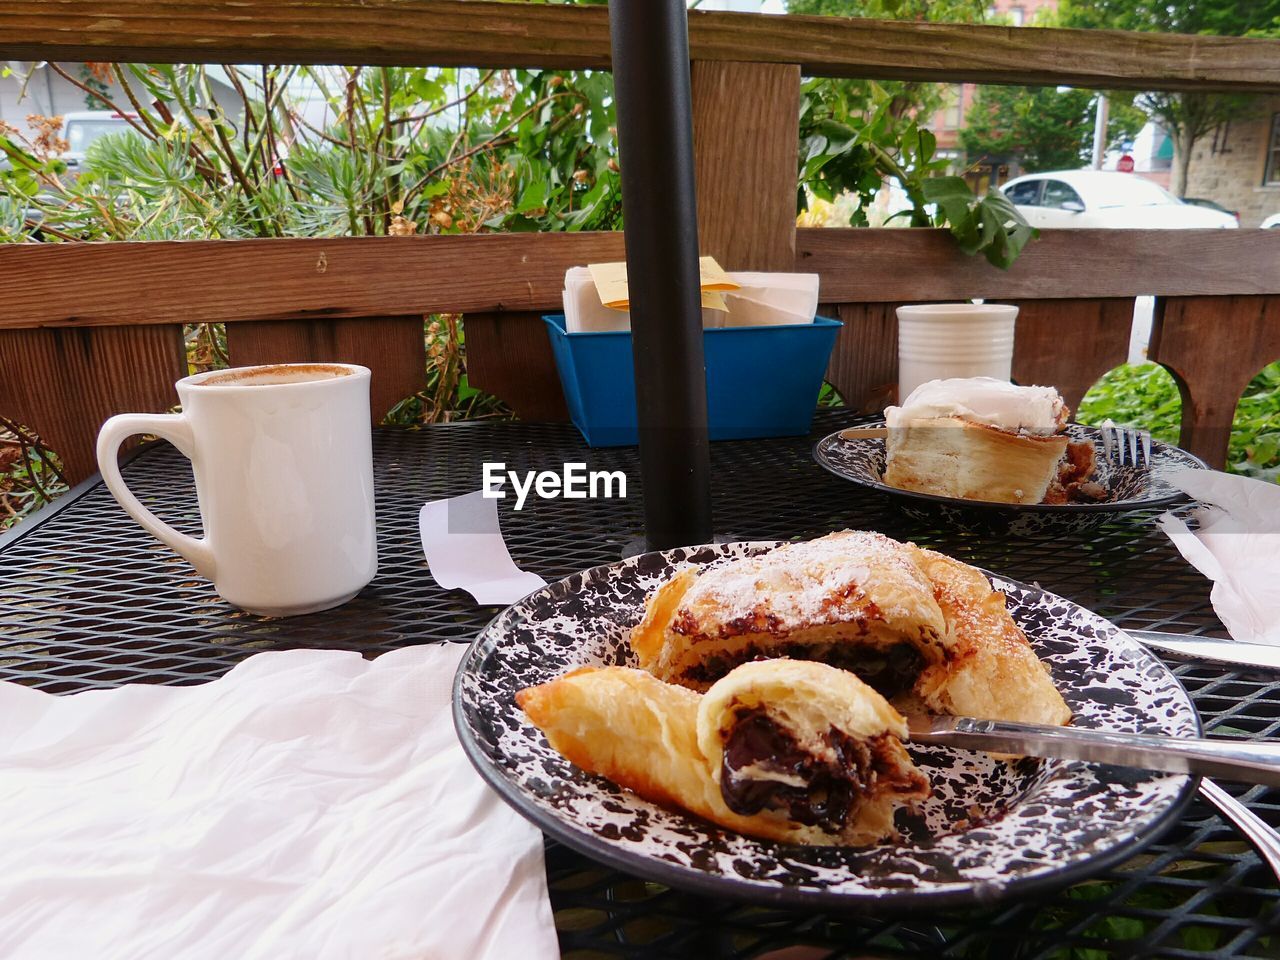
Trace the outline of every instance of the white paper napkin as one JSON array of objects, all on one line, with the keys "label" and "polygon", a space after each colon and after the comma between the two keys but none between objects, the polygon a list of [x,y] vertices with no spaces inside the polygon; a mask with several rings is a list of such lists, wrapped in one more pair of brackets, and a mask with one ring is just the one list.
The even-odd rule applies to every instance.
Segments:
[{"label": "white paper napkin", "polygon": [[1215,471],[1185,469],[1169,474],[1172,483],[1206,506],[1192,512],[1199,525],[1194,533],[1179,517],[1167,512],[1158,521],[1184,558],[1214,582],[1211,594],[1212,607],[1235,640],[1280,645],[1280,485]]},{"label": "white paper napkin", "polygon": [[450,589],[464,589],[481,605],[507,605],[546,585],[546,581],[535,573],[521,570],[513,561],[501,533],[496,499],[484,497],[482,490],[458,497],[429,502],[421,508],[419,518],[420,536],[431,574],[440,585]]},{"label": "white paper napkin", "polygon": [[725,326],[751,326],[813,323],[817,311],[819,295],[819,275],[813,273],[748,272],[729,272],[729,278],[742,285],[738,290],[724,293],[729,315],[725,322]]},{"label": "white paper napkin", "polygon": [[450,717],[450,685],[462,645],[430,645],[399,650],[372,661],[338,650],[257,654],[214,682],[188,688],[139,685],[59,697],[0,682],[0,955],[8,960],[151,958],[266,960],[416,960],[457,957],[559,957],[545,883],[541,835],[487,788],[461,752]]},{"label": "white paper napkin", "polygon": [[570,333],[589,332],[625,331],[630,329],[629,312],[617,310],[603,306],[588,267],[572,267],[566,272],[563,303],[566,320],[566,331]]}]

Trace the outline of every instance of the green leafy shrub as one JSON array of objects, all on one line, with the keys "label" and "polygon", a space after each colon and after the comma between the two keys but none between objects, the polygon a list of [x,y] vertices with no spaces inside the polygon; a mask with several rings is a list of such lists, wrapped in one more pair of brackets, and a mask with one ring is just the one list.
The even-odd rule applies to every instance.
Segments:
[{"label": "green leafy shrub", "polygon": [[1280,482],[1280,362],[1274,362],[1263,368],[1245,390],[1236,412],[1229,454],[1229,469],[1235,472]]},{"label": "green leafy shrub", "polygon": [[[130,118],[132,130],[94,141],[80,177],[69,177],[58,155],[66,149],[59,117],[33,117],[30,132],[0,123],[0,149],[8,163],[0,172],[0,241],[132,240],[457,233],[490,231],[616,229],[621,224],[611,74],[595,71],[491,70],[483,72],[448,68],[270,66],[256,69],[183,64],[102,64],[115,83],[108,93],[85,90],[98,107]],[[236,91],[234,99],[214,90],[214,79]],[[85,84],[50,64],[71,83]]]},{"label": "green leafy shrub", "polygon": [[[1154,363],[1119,366],[1105,375],[1085,395],[1078,412],[1079,422],[1098,425],[1106,420],[1147,430],[1155,437],[1169,443],[1177,443],[1180,431],[1181,397],[1174,378],[1162,367]],[[1263,368],[1245,389],[1234,419],[1227,464],[1229,472],[1280,482],[1280,362],[1274,362]]]},{"label": "green leafy shrub", "polygon": [[953,161],[937,155],[935,135],[923,125],[940,100],[936,84],[856,82],[821,77],[803,83],[801,101],[798,205],[803,219],[818,204],[830,204],[841,198],[854,198],[848,225],[863,226],[884,224],[947,228],[967,255],[983,254],[991,264],[1007,270],[1036,233],[1017,209],[997,190],[979,198],[962,177],[946,175]]}]

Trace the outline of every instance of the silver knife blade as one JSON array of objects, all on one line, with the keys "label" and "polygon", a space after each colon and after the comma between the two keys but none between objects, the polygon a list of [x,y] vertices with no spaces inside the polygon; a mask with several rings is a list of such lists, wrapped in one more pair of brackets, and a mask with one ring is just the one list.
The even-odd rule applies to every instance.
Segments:
[{"label": "silver knife blade", "polygon": [[1217,662],[1276,670],[1280,670],[1280,648],[1268,645],[1202,637],[1195,637],[1159,631],[1135,630],[1123,631],[1146,646],[1178,655]]},{"label": "silver knife blade", "polygon": [[913,743],[935,744],[996,753],[1088,761],[1148,770],[1200,775],[1276,787],[1280,785],[1280,743],[1198,738],[1176,738],[1067,727],[1027,724],[962,717],[911,717],[909,738]]}]

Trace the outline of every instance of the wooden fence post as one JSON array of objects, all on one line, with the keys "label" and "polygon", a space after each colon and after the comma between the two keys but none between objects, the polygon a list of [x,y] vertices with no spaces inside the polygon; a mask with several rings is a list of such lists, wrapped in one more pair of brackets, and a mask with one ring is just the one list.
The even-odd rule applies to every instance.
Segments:
[{"label": "wooden fence post", "polygon": [[1235,409],[1246,385],[1268,361],[1280,359],[1280,296],[1228,296],[1224,297],[1176,297],[1158,302],[1148,356],[1170,370],[1179,384],[1183,402],[1180,445],[1220,470],[1225,466]]},{"label": "wooden fence post", "polygon": [[96,472],[96,435],[103,421],[112,415],[129,412],[163,412],[178,403],[174,383],[188,373],[180,324],[152,324],[101,328],[57,328],[0,330],[0,414],[36,431],[44,443],[60,456],[66,478],[73,484]]},{"label": "wooden fence post", "polygon": [[800,71],[797,64],[768,64],[724,61],[694,61],[691,72],[700,246],[702,254],[714,256],[725,270],[790,271],[795,269],[796,206]]},{"label": "wooden fence post", "polygon": [[1012,374],[1015,381],[1025,385],[1039,384],[1056,387],[1074,413],[1078,408],[1082,397],[1103,374],[1126,361],[1134,310],[1133,298],[1020,300],[1016,328]]}]

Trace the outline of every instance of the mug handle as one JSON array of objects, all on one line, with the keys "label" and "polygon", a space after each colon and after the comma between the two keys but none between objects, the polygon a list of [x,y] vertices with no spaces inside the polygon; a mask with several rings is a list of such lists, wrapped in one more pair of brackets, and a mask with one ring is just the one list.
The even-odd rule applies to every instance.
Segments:
[{"label": "mug handle", "polygon": [[118,449],[128,437],[140,434],[154,434],[171,443],[190,460],[194,449],[194,440],[189,421],[183,414],[124,414],[110,417],[99,431],[96,453],[100,473],[108,489],[126,512],[151,534],[190,562],[200,575],[210,580],[214,579],[215,566],[213,553],[206,538],[195,538],[181,533],[161,521],[134,496],[125,483],[118,465]]}]

